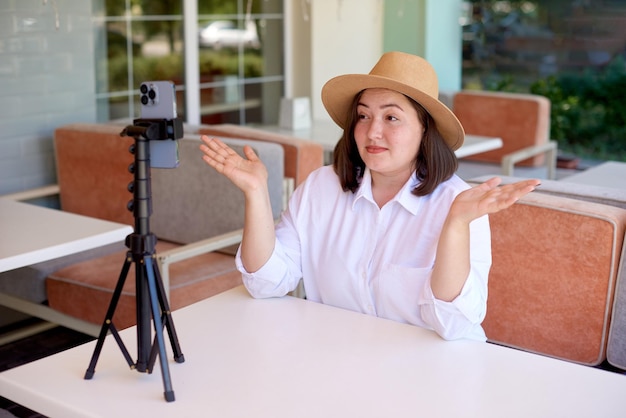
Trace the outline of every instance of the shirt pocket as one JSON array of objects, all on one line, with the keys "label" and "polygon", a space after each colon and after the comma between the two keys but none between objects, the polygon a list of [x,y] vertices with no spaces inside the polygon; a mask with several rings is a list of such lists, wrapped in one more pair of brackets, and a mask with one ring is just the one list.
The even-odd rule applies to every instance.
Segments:
[{"label": "shirt pocket", "polygon": [[421,326],[426,326],[421,317],[419,304],[423,299],[424,289],[430,279],[432,268],[428,267],[410,267],[393,264],[387,264],[381,274],[380,279],[378,284],[379,316],[383,316],[389,319]]}]

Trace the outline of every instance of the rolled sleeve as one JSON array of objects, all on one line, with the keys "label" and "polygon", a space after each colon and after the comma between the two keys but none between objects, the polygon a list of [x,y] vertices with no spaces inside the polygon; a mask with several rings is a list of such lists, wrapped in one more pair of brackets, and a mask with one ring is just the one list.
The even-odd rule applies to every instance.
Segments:
[{"label": "rolled sleeve", "polygon": [[473,270],[465,283],[460,294],[453,301],[449,302],[435,299],[429,281],[423,291],[423,302],[421,309],[423,319],[443,338],[447,340],[466,338],[482,341],[486,341],[486,337],[481,325],[486,313],[486,295],[483,290],[483,286],[476,283],[479,279]]},{"label": "rolled sleeve", "polygon": [[252,273],[247,271],[243,265],[240,252],[241,248],[238,249],[235,259],[236,268],[242,273],[242,280],[244,285],[253,298],[260,298],[279,297],[284,296],[295,288],[297,281],[294,286],[289,279],[288,270],[287,266],[281,259],[278,253],[280,250],[280,243],[276,241],[273,253],[267,262],[258,270]]}]

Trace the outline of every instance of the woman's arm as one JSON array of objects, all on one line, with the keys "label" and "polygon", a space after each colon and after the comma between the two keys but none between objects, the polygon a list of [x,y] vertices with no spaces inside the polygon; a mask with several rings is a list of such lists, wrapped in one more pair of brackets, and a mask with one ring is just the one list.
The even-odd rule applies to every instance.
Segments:
[{"label": "woman's arm", "polygon": [[203,153],[203,160],[218,172],[226,177],[244,193],[245,204],[244,227],[241,248],[241,258],[245,269],[250,272],[255,272],[265,264],[272,254],[275,242],[274,223],[267,182],[268,176],[267,169],[249,145],[244,147],[245,158],[243,158],[219,139],[202,136],[203,144],[199,147]]},{"label": "woman's arm", "polygon": [[452,301],[459,295],[470,272],[470,222],[489,213],[494,213],[507,208],[517,201],[522,196],[532,191],[540,182],[536,180],[528,180],[499,187],[500,179],[495,177],[480,185],[462,192],[457,196],[452,205],[443,226],[440,236],[431,281],[431,288],[434,296],[438,299],[444,301]]}]

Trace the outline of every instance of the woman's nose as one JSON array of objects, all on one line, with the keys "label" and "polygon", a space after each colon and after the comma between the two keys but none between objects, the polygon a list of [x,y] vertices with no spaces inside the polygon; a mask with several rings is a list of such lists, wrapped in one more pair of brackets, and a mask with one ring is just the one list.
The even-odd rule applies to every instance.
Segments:
[{"label": "woman's nose", "polygon": [[368,135],[369,137],[374,139],[378,139],[382,137],[382,122],[374,118],[370,122],[368,130]]}]

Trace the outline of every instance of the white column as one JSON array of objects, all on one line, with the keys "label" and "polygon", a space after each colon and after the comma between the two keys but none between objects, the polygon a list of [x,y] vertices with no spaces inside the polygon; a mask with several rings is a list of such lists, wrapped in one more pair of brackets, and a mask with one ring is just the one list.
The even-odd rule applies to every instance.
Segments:
[{"label": "white column", "polygon": [[186,123],[194,125],[200,124],[200,99],[199,76],[199,55],[198,32],[198,19],[197,0],[184,0],[183,8],[184,30],[184,51],[185,85],[185,107]]},{"label": "white column", "polygon": [[461,85],[462,55],[462,29],[459,22],[462,0],[384,0],[384,16],[383,47],[385,51],[397,50],[422,56],[432,64],[438,74],[440,91],[454,91],[459,89]]},{"label": "white column", "polygon": [[455,91],[461,88],[462,80],[462,28],[459,22],[462,10],[461,5],[461,0],[426,0],[424,28],[425,27],[425,58],[432,64],[438,75],[440,91]]}]

